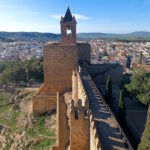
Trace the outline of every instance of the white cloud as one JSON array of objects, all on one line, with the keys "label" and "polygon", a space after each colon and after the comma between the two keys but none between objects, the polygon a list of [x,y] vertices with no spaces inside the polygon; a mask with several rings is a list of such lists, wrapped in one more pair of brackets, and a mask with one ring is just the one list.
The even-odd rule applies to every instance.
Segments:
[{"label": "white cloud", "polygon": [[[75,16],[77,20],[89,20],[90,18],[86,16],[79,14],[73,14],[73,16]],[[59,14],[57,15],[51,15],[52,18],[56,19],[60,19],[62,15],[63,17],[64,15]]]},{"label": "white cloud", "polygon": [[86,16],[79,14],[74,14],[72,15],[76,17],[76,19],[81,20],[89,20],[90,18]]}]

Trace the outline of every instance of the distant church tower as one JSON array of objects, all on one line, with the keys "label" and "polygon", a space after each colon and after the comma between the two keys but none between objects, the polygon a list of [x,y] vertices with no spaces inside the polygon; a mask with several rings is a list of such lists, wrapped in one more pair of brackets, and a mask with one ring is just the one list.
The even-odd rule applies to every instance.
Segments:
[{"label": "distant church tower", "polygon": [[141,64],[142,64],[142,59],[143,55],[141,50],[139,53],[139,58],[138,63]]},{"label": "distant church tower", "polygon": [[62,46],[68,46],[75,45],[76,43],[76,23],[77,25],[75,17],[73,17],[69,8],[69,6],[66,12],[65,17],[61,17],[61,23],[60,21],[61,25],[61,42]]}]

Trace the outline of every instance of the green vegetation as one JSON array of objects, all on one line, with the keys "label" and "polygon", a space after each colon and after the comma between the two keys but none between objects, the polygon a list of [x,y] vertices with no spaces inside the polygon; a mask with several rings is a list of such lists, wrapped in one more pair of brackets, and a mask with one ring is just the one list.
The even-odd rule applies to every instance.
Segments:
[{"label": "green vegetation", "polygon": [[22,81],[26,83],[30,81],[31,80],[35,80],[41,82],[43,81],[43,58],[39,59],[35,59],[29,60],[24,61],[18,60],[11,62],[0,62],[0,83],[20,83]]},{"label": "green vegetation", "polygon": [[150,105],[148,111],[147,116],[147,120],[146,124],[145,129],[142,136],[141,142],[138,147],[138,150],[150,150]]},{"label": "green vegetation", "polygon": [[11,105],[9,101],[4,95],[4,93],[0,93],[0,101],[2,105],[1,104],[0,110],[0,122],[2,125],[6,125],[7,126],[13,131],[17,131],[18,129],[17,125],[16,127],[17,120],[18,114],[19,116],[19,111],[14,111],[11,109]]},{"label": "green vegetation", "polygon": [[33,118],[32,122],[33,124],[33,128],[31,128],[27,129],[26,133],[26,137],[28,138],[30,137],[35,138],[39,137],[39,142],[38,140],[37,144],[33,145],[31,148],[34,150],[41,150],[45,149],[45,150],[50,148],[50,146],[56,142],[54,131],[55,130],[51,129],[51,126],[48,126],[45,121],[45,120],[50,119],[50,116],[40,116],[37,118]]},{"label": "green vegetation", "polygon": [[48,139],[44,138],[46,139],[43,139],[36,145],[32,147],[34,150],[39,150],[48,149],[49,150],[50,146],[55,143],[55,139],[50,139],[52,140]]},{"label": "green vegetation", "polygon": [[133,96],[131,97],[136,97],[141,103],[147,106],[149,105],[150,93],[150,76],[142,69],[136,69],[136,71],[135,69],[131,78],[131,82],[130,84],[126,84],[125,87],[125,88],[127,91],[128,92]]},{"label": "green vegetation", "polygon": [[[12,145],[16,142],[17,144],[21,145],[22,149],[26,150],[30,149],[35,150],[49,150],[51,145],[55,143],[56,139],[55,138],[55,129],[56,121],[54,116],[49,115],[45,115],[37,117],[32,116],[31,114],[30,118],[29,118],[28,113],[32,98],[35,92],[26,90],[21,90],[19,95],[23,95],[21,97],[21,101],[19,100],[19,96],[16,104],[20,107],[16,110],[13,108],[14,104],[10,103],[10,97],[11,97],[9,93],[0,93],[0,124],[6,128],[6,129],[1,136],[4,136],[6,140],[6,145],[5,150],[9,150]],[[20,139],[14,142],[14,140],[16,136],[20,137]],[[1,147],[1,143],[0,141],[0,145]]]},{"label": "green vegetation", "polygon": [[118,117],[119,121],[123,128],[124,126],[125,128],[126,120],[126,110],[124,98],[124,92],[122,89],[120,92],[119,104]]},{"label": "green vegetation", "polygon": [[105,99],[107,103],[111,108],[112,106],[112,85],[111,78],[109,75],[106,82],[106,90]]},{"label": "green vegetation", "polygon": [[10,150],[11,144],[13,144],[13,141],[11,139],[9,134],[7,134],[6,137],[6,146],[5,150]]},{"label": "green vegetation", "polygon": [[48,116],[40,116],[36,118],[34,117],[33,116],[32,121],[34,128],[31,128],[27,130],[26,134],[33,137],[36,136],[38,135],[36,134],[39,134],[43,136],[50,137],[55,137],[54,130],[47,126],[45,121],[48,120],[50,120],[50,116],[46,115]]},{"label": "green vegetation", "polygon": [[25,101],[31,101],[35,93],[27,90],[24,90],[23,93],[23,97]]},{"label": "green vegetation", "polygon": [[6,93],[5,94],[1,92],[0,93],[0,107],[4,106],[9,105],[9,100],[10,99],[6,98],[6,94],[8,95],[8,93]]}]

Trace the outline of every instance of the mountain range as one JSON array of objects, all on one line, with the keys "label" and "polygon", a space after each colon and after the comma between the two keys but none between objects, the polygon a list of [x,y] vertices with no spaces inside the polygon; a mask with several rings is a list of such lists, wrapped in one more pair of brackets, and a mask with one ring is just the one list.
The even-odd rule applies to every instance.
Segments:
[{"label": "mountain range", "polygon": [[[139,32],[135,32],[126,34],[122,34],[104,33],[78,33],[77,35],[78,39],[82,40],[97,39],[109,39],[126,40],[150,40],[150,32],[142,31],[137,31]],[[18,40],[44,40],[42,41],[51,40],[60,40],[60,34],[49,33],[31,32],[0,32],[0,40]]]}]

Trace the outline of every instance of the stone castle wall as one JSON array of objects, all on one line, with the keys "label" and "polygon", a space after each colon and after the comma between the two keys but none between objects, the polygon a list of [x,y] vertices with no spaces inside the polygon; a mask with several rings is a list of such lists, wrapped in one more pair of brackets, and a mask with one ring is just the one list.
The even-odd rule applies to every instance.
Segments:
[{"label": "stone castle wall", "polygon": [[[62,46],[61,43],[48,43],[44,48],[44,83],[40,88],[36,94],[33,99],[33,112],[36,113],[41,113],[48,112],[55,108],[56,108],[56,93],[59,92],[61,93],[68,90],[72,88],[72,71],[76,69],[78,64],[78,61],[83,61],[90,62],[90,45],[87,43],[78,43],[77,45],[67,46]],[[52,96],[55,95],[55,97]]]},{"label": "stone castle wall", "polygon": [[[130,149],[132,150],[132,147],[126,136],[123,131],[111,110],[108,105],[102,97],[101,93],[100,93],[90,75],[86,69],[85,68],[85,66],[83,66],[84,72],[83,70],[83,74],[81,74],[81,79],[85,89],[86,89],[87,94],[90,106],[89,107],[90,111],[89,115],[90,121],[90,149],[92,150],[109,149],[114,148],[111,146],[117,144],[116,146],[118,150],[119,149],[123,148],[126,149]],[[109,137],[112,135],[115,130],[114,130],[115,128],[118,133],[119,131],[120,136],[116,137],[117,138],[113,141],[108,138]],[[103,125],[103,122],[105,122],[105,125]],[[108,126],[107,123],[106,123],[108,120]],[[110,128],[113,127],[113,130]],[[105,109],[105,114],[104,112]]]},{"label": "stone castle wall", "polygon": [[84,87],[82,86],[81,77],[80,79],[80,74],[78,71],[74,71],[72,77],[72,98],[70,112],[70,118],[69,122],[70,126],[70,150],[77,150],[75,149],[82,150],[89,150],[90,141],[89,122],[88,114],[89,104],[88,100],[86,96],[86,92],[84,91]]},{"label": "stone castle wall", "polygon": [[89,122],[88,115],[85,113],[87,112],[86,108],[82,105],[82,101],[80,99],[78,102],[78,106],[74,106],[74,101],[72,100],[71,108],[70,121],[70,150],[89,150],[90,148],[90,143],[89,139],[90,135],[89,128]]},{"label": "stone castle wall", "polygon": [[69,140],[69,135],[67,115],[66,106],[63,95],[59,93],[57,93],[57,126],[56,131],[57,129],[56,138],[56,144],[53,146],[52,146],[51,150],[64,150],[68,148]]},{"label": "stone castle wall", "polygon": [[94,119],[92,114],[90,111],[90,117],[89,115],[90,121],[90,150],[101,150],[101,147],[98,134],[96,133],[98,133],[96,127]]},{"label": "stone castle wall", "polygon": [[56,93],[57,91],[62,92],[67,89],[70,89],[72,85],[72,78],[71,80],[72,75],[72,71],[76,68],[78,63],[77,46],[66,46],[47,44],[44,48],[44,84],[47,88],[47,93]]},{"label": "stone castle wall", "polygon": [[85,42],[80,43],[82,42],[78,42],[77,46],[78,44],[78,61],[81,62],[86,61],[84,62],[90,63],[91,61],[91,49],[90,44],[89,44]]},{"label": "stone castle wall", "polygon": [[121,83],[123,70],[122,66],[119,64],[93,64],[91,65],[87,65],[86,67],[93,80],[96,82],[96,81],[101,84],[105,84],[108,76],[110,75],[111,76],[112,84],[119,84]]},{"label": "stone castle wall", "polygon": [[46,112],[51,112],[51,111],[56,109],[56,95],[35,95],[33,98],[33,110],[34,114],[42,114]]}]

